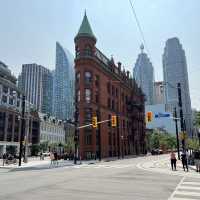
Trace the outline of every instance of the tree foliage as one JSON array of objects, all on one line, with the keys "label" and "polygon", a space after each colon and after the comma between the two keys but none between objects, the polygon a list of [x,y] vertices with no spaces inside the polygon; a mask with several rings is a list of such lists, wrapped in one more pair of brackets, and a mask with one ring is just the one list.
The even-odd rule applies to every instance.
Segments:
[{"label": "tree foliage", "polygon": [[154,132],[147,135],[147,142],[148,150],[151,151],[153,149],[163,149],[161,150],[175,149],[176,147],[176,137],[172,135],[165,133]]}]

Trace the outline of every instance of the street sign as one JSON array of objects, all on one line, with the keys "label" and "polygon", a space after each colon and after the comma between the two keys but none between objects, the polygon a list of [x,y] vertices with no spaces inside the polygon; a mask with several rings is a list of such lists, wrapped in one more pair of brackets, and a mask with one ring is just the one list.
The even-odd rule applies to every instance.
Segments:
[{"label": "street sign", "polygon": [[170,117],[170,113],[165,113],[167,112],[160,113],[160,112],[156,114],[155,113],[155,118],[161,118]]}]

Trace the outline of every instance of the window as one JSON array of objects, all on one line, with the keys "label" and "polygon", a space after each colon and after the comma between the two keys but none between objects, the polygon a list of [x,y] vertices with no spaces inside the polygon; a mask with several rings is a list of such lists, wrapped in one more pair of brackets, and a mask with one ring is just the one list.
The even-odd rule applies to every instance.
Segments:
[{"label": "window", "polygon": [[111,107],[111,101],[109,97],[107,100],[108,109],[109,108]]},{"label": "window", "polygon": [[92,120],[92,108],[85,108],[85,115],[84,113],[85,117],[85,122],[91,122]]},{"label": "window", "polygon": [[91,101],[91,90],[89,89],[85,89],[85,99],[86,103],[90,103]]},{"label": "window", "polygon": [[79,83],[80,81],[80,72],[77,72],[76,75],[76,82]]},{"label": "window", "polygon": [[10,97],[9,100],[9,104],[12,105],[13,105],[14,101],[12,97]]},{"label": "window", "polygon": [[2,101],[3,103],[7,103],[7,96],[3,95],[2,97]]},{"label": "window", "polygon": [[109,113],[108,117],[109,121],[108,122],[108,127],[111,127],[111,115]]},{"label": "window", "polygon": [[118,88],[116,88],[116,97],[118,97]]},{"label": "window", "polygon": [[112,110],[115,110],[115,102],[116,101],[112,100]]},{"label": "window", "polygon": [[88,44],[85,48],[84,53],[85,51],[85,55],[90,56],[92,55],[92,49]]},{"label": "window", "polygon": [[99,103],[99,96],[98,91],[96,91],[95,98],[96,103]]},{"label": "window", "polygon": [[107,84],[107,90],[110,95],[110,88],[111,86],[109,81]]},{"label": "window", "polygon": [[114,95],[115,91],[115,89],[113,85],[112,87],[112,95]]},{"label": "window", "polygon": [[87,145],[91,145],[92,143],[92,129],[86,129],[84,130],[85,136],[85,144]]},{"label": "window", "polygon": [[80,102],[80,90],[78,90],[77,93],[77,101]]},{"label": "window", "polygon": [[92,81],[92,77],[91,72],[87,72],[89,71],[85,72],[85,82],[86,84],[90,84]]},{"label": "window", "polygon": [[99,85],[99,76],[97,75],[95,75],[95,86],[98,87]]},{"label": "window", "polygon": [[4,93],[8,93],[8,87],[4,86],[3,87],[3,91]]}]

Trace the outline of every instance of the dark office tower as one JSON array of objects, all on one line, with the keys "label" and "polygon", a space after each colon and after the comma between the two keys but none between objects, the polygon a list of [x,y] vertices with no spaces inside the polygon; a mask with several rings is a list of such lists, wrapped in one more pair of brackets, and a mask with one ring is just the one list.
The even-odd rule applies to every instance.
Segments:
[{"label": "dark office tower", "polygon": [[73,119],[74,111],[74,76],[75,78],[74,71],[74,59],[72,55],[69,51],[65,49],[57,42],[56,45],[56,66],[54,74],[54,83],[53,106],[54,114],[57,118],[65,120],[66,119]]},{"label": "dark office tower", "polygon": [[193,127],[192,126],[192,117],[191,104],[188,78],[187,65],[185,53],[180,43],[178,38],[171,38],[167,40],[164,51],[163,58],[163,71],[164,75],[165,91],[165,102],[169,110],[172,111],[175,106],[178,108],[177,82],[181,84],[182,94],[182,98],[183,114],[186,124],[186,129],[187,133],[191,136]]},{"label": "dark office tower", "polygon": [[149,105],[153,104],[154,94],[153,86],[154,82],[154,70],[152,64],[149,59],[146,53],[144,53],[144,47],[142,44],[140,48],[141,49],[141,53],[138,56],[135,66],[133,70],[133,77],[134,77],[136,82],[138,85],[142,90],[145,95],[146,102],[144,102],[148,105]]}]

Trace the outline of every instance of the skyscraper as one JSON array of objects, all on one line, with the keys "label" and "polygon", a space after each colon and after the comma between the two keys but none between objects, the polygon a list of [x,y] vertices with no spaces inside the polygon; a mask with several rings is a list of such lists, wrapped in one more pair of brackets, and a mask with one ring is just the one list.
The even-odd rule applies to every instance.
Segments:
[{"label": "skyscraper", "polygon": [[178,109],[177,84],[177,83],[181,83],[182,95],[183,113],[186,124],[186,130],[189,135],[193,134],[192,133],[192,117],[191,104],[189,88],[188,76],[186,59],[185,52],[182,47],[180,43],[178,38],[171,38],[166,41],[166,43],[163,56],[163,68],[165,88],[165,102],[167,106],[167,107],[171,112],[175,105]]},{"label": "skyscraper", "polygon": [[56,66],[54,74],[54,92],[53,96],[54,96],[53,102],[53,106],[54,114],[57,118],[62,119],[73,119],[74,109],[74,81],[75,77],[74,70],[74,59],[70,52],[66,50],[57,42],[56,45]]},{"label": "skyscraper", "polygon": [[46,113],[52,114],[52,105],[53,85],[53,77],[51,71],[42,66],[34,63],[32,64],[23,64],[22,67],[22,73],[19,77],[18,84],[25,93],[26,97],[26,100],[32,104],[35,105],[36,109],[41,112]]},{"label": "skyscraper", "polygon": [[164,86],[163,81],[158,81],[160,82],[154,82],[154,104],[163,104],[165,103],[164,98]]},{"label": "skyscraper", "polygon": [[154,80],[154,72],[152,64],[149,59],[146,53],[144,53],[144,48],[143,43],[140,48],[141,49],[141,53],[138,56],[135,66],[133,70],[133,76],[135,79],[139,87],[141,87],[141,88],[145,95],[146,99],[146,105],[150,105],[153,104],[154,94],[153,86]]}]

